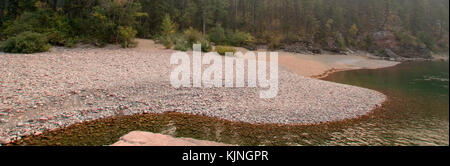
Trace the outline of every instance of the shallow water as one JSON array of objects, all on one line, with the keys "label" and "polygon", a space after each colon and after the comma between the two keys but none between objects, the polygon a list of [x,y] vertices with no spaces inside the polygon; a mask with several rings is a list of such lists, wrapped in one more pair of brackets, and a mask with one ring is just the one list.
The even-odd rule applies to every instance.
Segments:
[{"label": "shallow water", "polygon": [[358,138],[370,141],[378,140],[379,144],[404,145],[449,145],[449,62],[406,62],[395,67],[373,70],[359,70],[336,73],[326,78],[325,80],[354,85],[378,90],[383,92],[389,96],[389,101],[385,106],[385,111],[384,115],[389,118],[380,118],[365,122],[361,122],[339,134],[334,138],[340,140],[344,139],[348,134],[355,135],[359,134],[368,136]]},{"label": "shallow water", "polygon": [[390,100],[382,107],[365,116],[355,119],[316,125],[284,125],[252,124],[237,122],[232,122],[203,116],[174,113],[135,115],[110,118],[74,125],[67,128],[44,133],[43,135],[26,137],[10,145],[108,145],[117,141],[120,137],[131,131],[137,130],[161,133],[179,137],[186,137],[242,145],[449,145],[449,62],[413,62],[405,63],[389,68],[373,70],[362,70],[348,71],[335,73],[324,79],[331,81],[359,86],[377,90],[387,95]]}]

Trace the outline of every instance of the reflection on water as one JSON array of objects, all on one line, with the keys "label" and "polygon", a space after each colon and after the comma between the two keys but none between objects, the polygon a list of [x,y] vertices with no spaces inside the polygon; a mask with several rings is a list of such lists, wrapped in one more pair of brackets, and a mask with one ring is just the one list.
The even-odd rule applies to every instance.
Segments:
[{"label": "reflection on water", "polygon": [[368,115],[360,118],[324,124],[300,126],[292,125],[284,125],[252,124],[228,121],[196,115],[189,115],[178,113],[151,114],[116,117],[78,124],[67,128],[45,133],[39,136],[27,137],[12,144],[15,145],[108,145],[117,141],[119,137],[131,131],[137,130],[168,134],[177,137],[186,137],[243,145],[449,145],[449,72],[449,62],[415,62],[401,64],[395,67],[375,70],[361,70],[340,72],[330,75],[326,80],[365,87],[381,91],[389,97],[389,101],[381,108],[376,110]]},{"label": "reflection on water", "polygon": [[358,144],[365,142],[370,145],[449,145],[449,139],[449,62],[409,62],[390,68],[375,70],[361,70],[336,73],[325,79],[326,80],[365,87],[378,90],[383,92],[389,96],[389,102],[385,105],[384,118],[378,118],[371,120],[355,123],[353,126],[334,134],[333,139],[331,144],[347,144],[354,141]]}]

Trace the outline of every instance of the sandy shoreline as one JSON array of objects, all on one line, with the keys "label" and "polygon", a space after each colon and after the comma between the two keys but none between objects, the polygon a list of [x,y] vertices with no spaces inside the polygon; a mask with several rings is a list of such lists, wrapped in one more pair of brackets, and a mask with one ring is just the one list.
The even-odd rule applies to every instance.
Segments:
[{"label": "sandy shoreline", "polygon": [[[315,55],[294,53],[282,51],[275,51],[278,52],[279,58],[278,63],[283,66],[295,73],[306,77],[317,78],[321,78],[325,77],[330,74],[336,72],[349,70],[368,69],[376,69],[395,66],[400,63],[400,62],[375,59],[370,53],[359,52],[348,55],[339,55],[325,54]],[[266,50],[258,50],[256,51],[270,52]],[[240,49],[240,51],[246,52],[248,50]]]},{"label": "sandy shoreline", "polygon": [[336,55],[325,55],[321,56],[296,54],[280,52],[279,62],[281,65],[279,71],[279,94],[275,99],[264,100],[257,98],[259,88],[199,88],[195,89],[187,88],[176,89],[170,86],[168,77],[171,71],[169,56],[173,51],[164,49],[150,41],[134,49],[102,48],[79,48],[73,49],[55,48],[51,52],[26,55],[0,53],[0,75],[2,79],[0,83],[0,137],[3,142],[21,138],[26,135],[37,135],[45,131],[66,127],[76,123],[119,115],[126,115],[148,113],[158,113],[171,111],[209,116],[234,121],[253,123],[308,124],[343,120],[362,116],[379,106],[386,100],[386,96],[378,92],[371,90],[348,85],[339,84],[310,78],[335,69],[348,69],[377,68],[395,65],[394,62],[374,60],[360,56],[333,57]]},{"label": "sandy shoreline", "polygon": [[[284,67],[302,76],[314,78],[322,78],[334,72],[344,71],[348,70],[367,69],[376,69],[395,66],[401,62],[382,60],[378,59],[374,56],[369,53],[365,52],[355,52],[349,55],[316,54],[316,55],[295,53],[278,50],[277,51],[279,56],[278,63]],[[134,49],[151,51],[158,50],[165,50],[164,46],[157,44],[152,40],[142,39],[137,39],[139,45]],[[250,50],[241,47],[237,47],[236,50],[244,54]],[[272,52],[267,50],[261,49],[252,52]],[[439,60],[441,59],[445,59],[445,56],[436,56],[435,58]],[[240,58],[247,58],[245,56]]]}]

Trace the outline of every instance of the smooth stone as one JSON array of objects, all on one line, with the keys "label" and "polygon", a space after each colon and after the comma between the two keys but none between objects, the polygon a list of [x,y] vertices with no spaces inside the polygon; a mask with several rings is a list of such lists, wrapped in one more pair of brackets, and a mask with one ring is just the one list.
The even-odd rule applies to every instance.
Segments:
[{"label": "smooth stone", "polygon": [[193,139],[191,138],[177,138],[167,135],[160,134],[148,132],[138,131],[133,131],[128,134],[124,136],[121,137],[119,141],[111,145],[112,146],[232,146],[228,144],[227,144],[210,141]]}]

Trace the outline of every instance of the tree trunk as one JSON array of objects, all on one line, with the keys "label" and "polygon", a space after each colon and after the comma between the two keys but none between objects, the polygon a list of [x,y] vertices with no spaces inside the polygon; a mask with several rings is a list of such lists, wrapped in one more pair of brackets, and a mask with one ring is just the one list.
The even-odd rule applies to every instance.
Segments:
[{"label": "tree trunk", "polygon": [[202,32],[203,36],[207,35],[206,34],[206,23],[205,16],[203,16],[202,21],[202,25],[203,23],[202,27],[203,31],[202,29],[203,34]]}]

